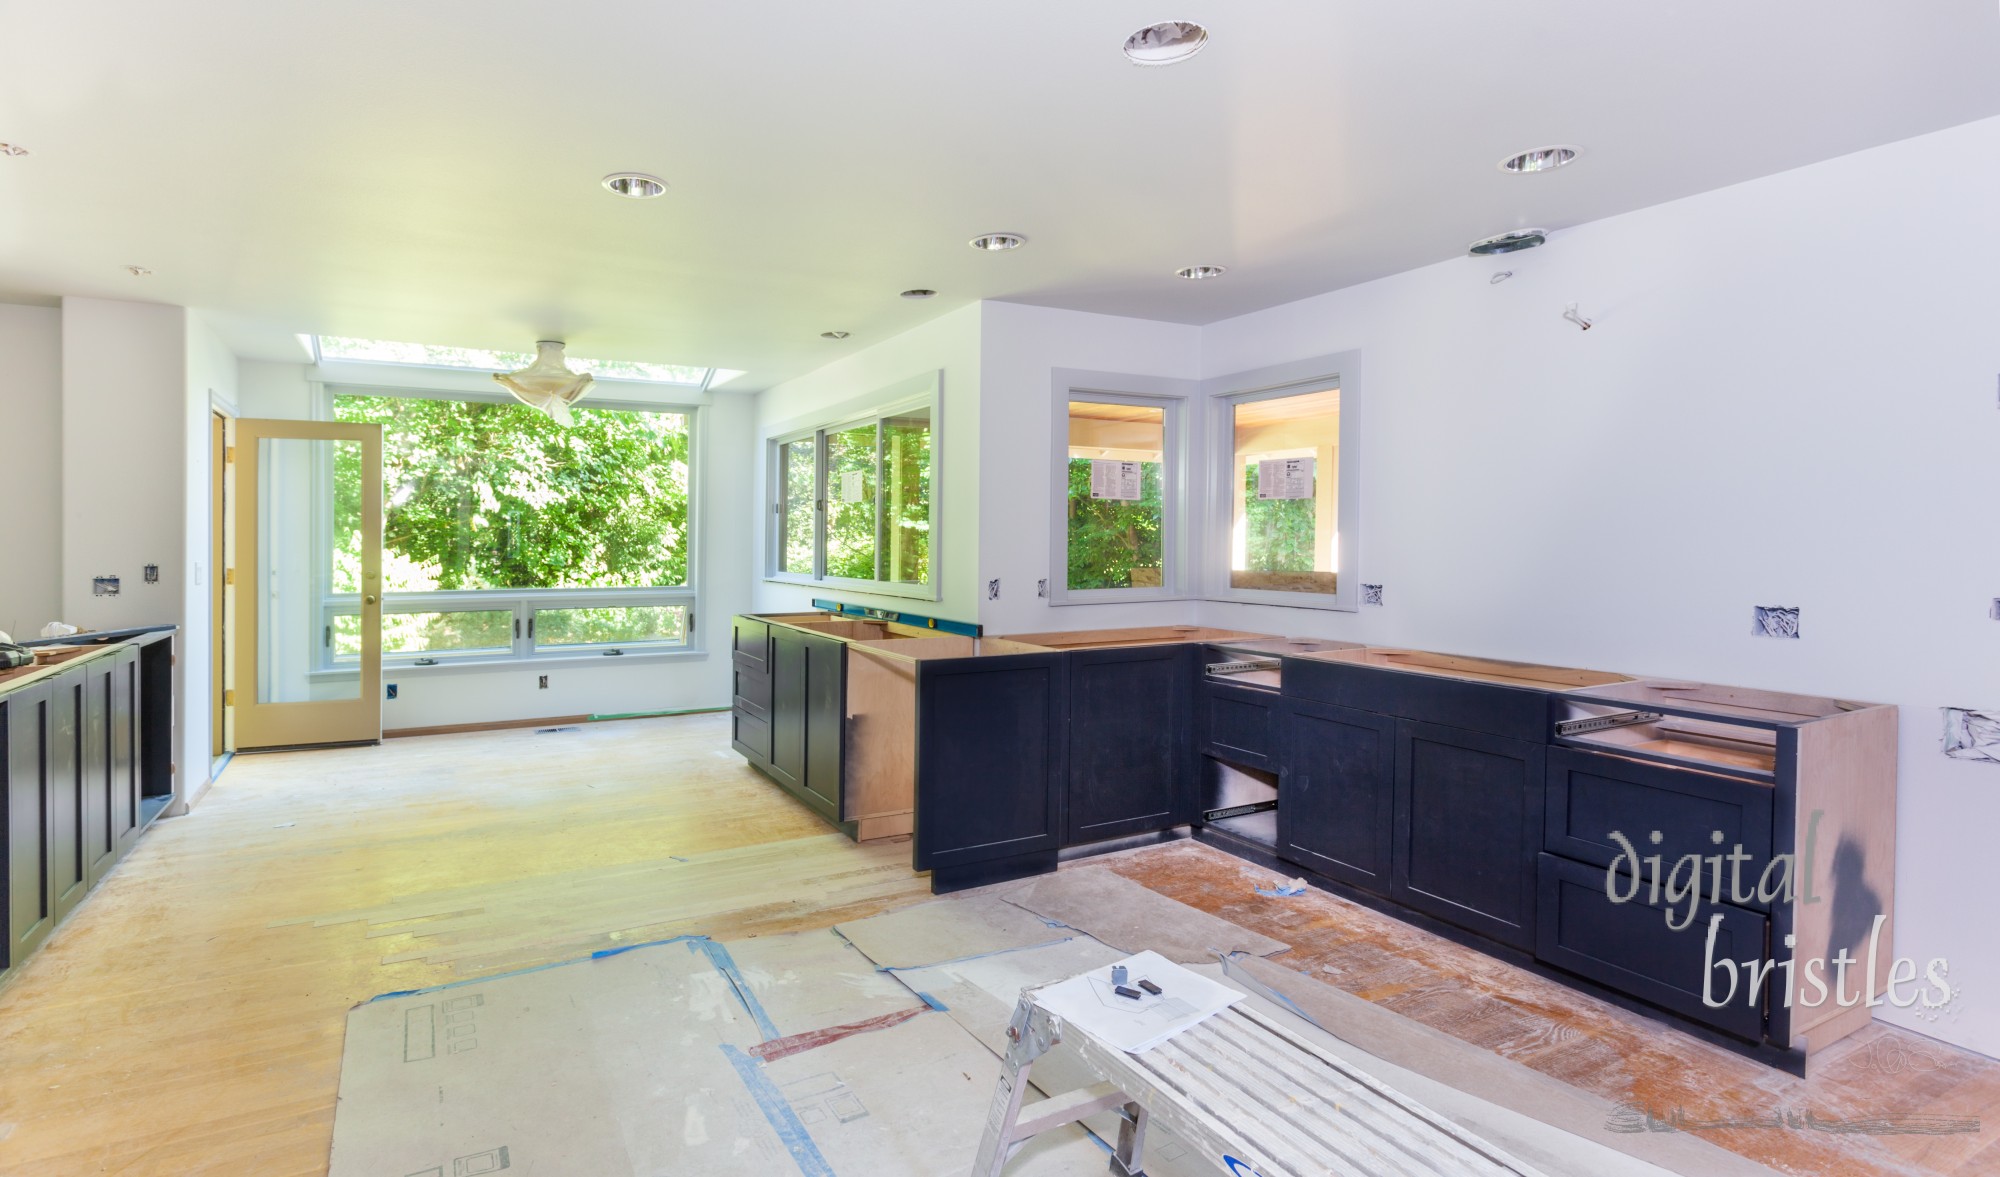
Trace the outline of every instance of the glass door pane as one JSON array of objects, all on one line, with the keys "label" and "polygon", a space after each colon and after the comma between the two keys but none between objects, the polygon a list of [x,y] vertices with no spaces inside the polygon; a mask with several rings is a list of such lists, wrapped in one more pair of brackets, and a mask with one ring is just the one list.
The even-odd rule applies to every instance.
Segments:
[{"label": "glass door pane", "polygon": [[[355,441],[265,437],[257,440],[259,481],[256,499],[257,577],[252,588],[259,596],[257,703],[298,703],[359,699],[359,669],[333,666],[334,633],[323,619],[320,600],[333,593],[358,597],[360,586],[360,503],[355,495],[330,493],[333,486],[358,488],[361,446]],[[337,476],[342,466],[353,468],[352,478]]]},{"label": "glass door pane", "polygon": [[1336,592],[1339,393],[1334,389],[1241,401],[1232,406],[1233,453],[1230,587],[1332,595]]},{"label": "glass door pane", "polygon": [[1164,580],[1164,479],[1165,411],[1163,407],[1072,400],[1068,412],[1067,588],[1077,590],[1162,587]]},{"label": "glass door pane", "polygon": [[816,459],[814,439],[808,438],[784,443],[779,447],[780,487],[779,524],[780,532],[778,571],[810,576],[814,574]]}]

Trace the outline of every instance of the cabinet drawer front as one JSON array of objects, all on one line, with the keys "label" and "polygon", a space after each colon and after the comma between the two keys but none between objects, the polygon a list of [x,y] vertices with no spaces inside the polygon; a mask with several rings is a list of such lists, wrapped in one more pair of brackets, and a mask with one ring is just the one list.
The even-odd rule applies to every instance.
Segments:
[{"label": "cabinet drawer front", "polygon": [[[1770,922],[1764,915],[1739,908],[1704,904],[1691,925],[1679,931],[1667,927],[1663,908],[1649,904],[1643,887],[1631,901],[1614,905],[1606,891],[1606,870],[1544,853],[1539,862],[1540,897],[1536,957],[1544,961],[1702,1023],[1753,1041],[1763,1039],[1765,986],[1747,991],[1744,962],[1765,960]],[[1714,960],[1736,962],[1736,989],[1724,1008],[1712,1008],[1703,1001],[1704,975],[1713,976],[1713,997],[1719,1000],[1729,993],[1730,981],[1727,970],[1706,971],[1708,920],[1718,912],[1723,917],[1715,937]]]},{"label": "cabinet drawer front", "polygon": [[767,712],[771,705],[773,696],[772,681],[769,673],[746,669],[739,663],[734,671],[733,696]]},{"label": "cabinet drawer front", "polygon": [[1234,763],[1263,768],[1275,768],[1278,763],[1276,705],[1281,697],[1273,693],[1204,682],[1202,694],[1204,751],[1207,755]]},{"label": "cabinet drawer front", "polygon": [[[1739,845],[1750,859],[1736,866],[1745,892],[1752,892],[1773,852],[1773,789],[1768,786],[1687,770],[1680,770],[1554,747],[1548,756],[1545,851],[1606,868],[1623,852],[1608,835],[1621,832],[1642,858],[1660,854],[1662,876],[1685,856],[1728,855]],[[1723,894],[1730,894],[1732,864],[1723,862]],[[1702,866],[1703,890],[1710,886],[1709,868]],[[1752,898],[1742,906],[1768,908]],[[1663,836],[1656,845],[1649,836],[1656,830]],[[1719,829],[1723,839],[1718,843],[1712,837]]]},{"label": "cabinet drawer front", "polygon": [[1408,671],[1299,658],[1283,659],[1284,693],[1310,700],[1534,743],[1546,743],[1549,720],[1549,691]]},{"label": "cabinet drawer front", "polygon": [[745,616],[738,616],[733,619],[732,638],[732,654],[737,667],[759,672],[768,672],[771,637],[770,626],[765,622]]},{"label": "cabinet drawer front", "polygon": [[771,756],[771,726],[767,718],[760,717],[738,706],[732,713],[733,734],[732,743],[738,751],[762,761],[769,761]]}]

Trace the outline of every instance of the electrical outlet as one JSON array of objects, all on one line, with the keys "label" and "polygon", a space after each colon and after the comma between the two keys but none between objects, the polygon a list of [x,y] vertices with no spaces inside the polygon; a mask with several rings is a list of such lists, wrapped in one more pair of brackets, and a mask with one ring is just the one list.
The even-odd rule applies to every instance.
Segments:
[{"label": "electrical outlet", "polygon": [[988,581],[987,590],[989,600],[997,600],[1000,596],[1000,579],[993,579]]},{"label": "electrical outlet", "polygon": [[143,581],[148,584],[158,584],[160,579],[160,570],[158,564],[145,564],[143,568]]},{"label": "electrical outlet", "polygon": [[549,689],[549,676],[541,674],[538,678],[538,689]]},{"label": "electrical outlet", "polygon": [[386,684],[386,699],[392,701],[398,699],[398,685],[393,683]]},{"label": "electrical outlet", "polygon": [[1047,579],[1042,579],[1038,581],[1038,598],[1046,599],[1048,596],[1048,585],[1049,583]]}]

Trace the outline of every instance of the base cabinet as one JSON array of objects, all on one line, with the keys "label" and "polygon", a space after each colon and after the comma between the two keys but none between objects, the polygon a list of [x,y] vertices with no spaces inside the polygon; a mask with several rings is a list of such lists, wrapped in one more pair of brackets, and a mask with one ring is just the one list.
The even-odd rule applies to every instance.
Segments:
[{"label": "base cabinet", "polygon": [[1293,700],[1285,710],[1286,748],[1279,774],[1278,855],[1341,882],[1384,896],[1391,891],[1392,845],[1395,790],[1396,720],[1356,709]]},{"label": "base cabinet", "polygon": [[771,776],[830,821],[839,822],[845,717],[845,644],[835,639],[774,626],[770,643],[770,759],[763,767]]},{"label": "base cabinet", "polygon": [[1079,845],[1170,828],[1190,820],[1192,776],[1190,711],[1195,646],[1176,646],[1080,651],[1066,655],[1069,705],[1068,783],[1065,843]]},{"label": "base cabinet", "polygon": [[50,828],[53,721],[53,684],[43,683],[0,696],[0,708],[4,708],[4,725],[0,725],[0,737],[5,739],[5,754],[0,763],[6,769],[6,956],[0,965],[10,967],[21,962],[48,936],[56,921],[52,881]]},{"label": "base cabinet", "polygon": [[1061,738],[1068,706],[1062,654],[1048,653],[953,659],[920,663],[917,668],[916,787],[913,867],[933,871],[933,891],[939,893],[1052,868],[1061,843],[1066,741]]},{"label": "base cabinet", "polygon": [[1542,842],[1545,746],[1457,728],[1399,720],[1397,738],[1392,898],[1408,907],[1523,950],[1533,951],[1536,904],[1536,863]]}]

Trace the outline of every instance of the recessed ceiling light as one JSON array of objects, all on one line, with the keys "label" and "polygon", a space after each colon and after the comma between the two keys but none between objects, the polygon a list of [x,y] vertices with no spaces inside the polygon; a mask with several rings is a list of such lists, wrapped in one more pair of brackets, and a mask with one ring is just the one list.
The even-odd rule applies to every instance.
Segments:
[{"label": "recessed ceiling light", "polygon": [[17,144],[6,142],[0,142],[0,155],[12,157],[24,156],[29,154],[28,149]]},{"label": "recessed ceiling light", "polygon": [[912,288],[901,292],[899,297],[911,300],[921,300],[933,298],[938,293],[934,290],[923,288]]},{"label": "recessed ceiling light", "polygon": [[821,333],[821,338],[832,340],[841,340],[849,337],[849,331],[826,331]]},{"label": "recessed ceiling light", "polygon": [[1480,256],[1504,254],[1539,247],[1546,242],[1546,230],[1534,228],[1511,231],[1476,241],[1468,248],[1471,255]]},{"label": "recessed ceiling light", "polygon": [[1153,25],[1134,33],[1126,39],[1123,48],[1124,55],[1135,64],[1150,66],[1174,64],[1191,58],[1205,46],[1208,40],[1207,30],[1199,24],[1182,21],[1170,21]]},{"label": "recessed ceiling light", "polygon": [[128,265],[124,267],[132,276],[137,277],[150,276],[153,272],[151,269],[140,265]]},{"label": "recessed ceiling light", "polygon": [[973,238],[969,243],[973,248],[985,251],[997,252],[1015,249],[1026,243],[1026,237],[1015,233],[998,232],[985,234]]},{"label": "recessed ceiling light", "polygon": [[1179,277],[1190,280],[1201,280],[1219,277],[1227,272],[1227,267],[1216,265],[1198,265],[1180,269],[1176,272]]},{"label": "recessed ceiling light", "polygon": [[1569,165],[1579,157],[1581,149],[1570,145],[1553,145],[1529,150],[1512,156],[1499,162],[1498,169],[1509,173],[1524,174],[1550,171]]},{"label": "recessed ceiling light", "polygon": [[617,195],[633,199],[649,199],[663,195],[667,189],[665,182],[653,176],[634,172],[624,172],[607,175],[601,182],[603,187]]}]

